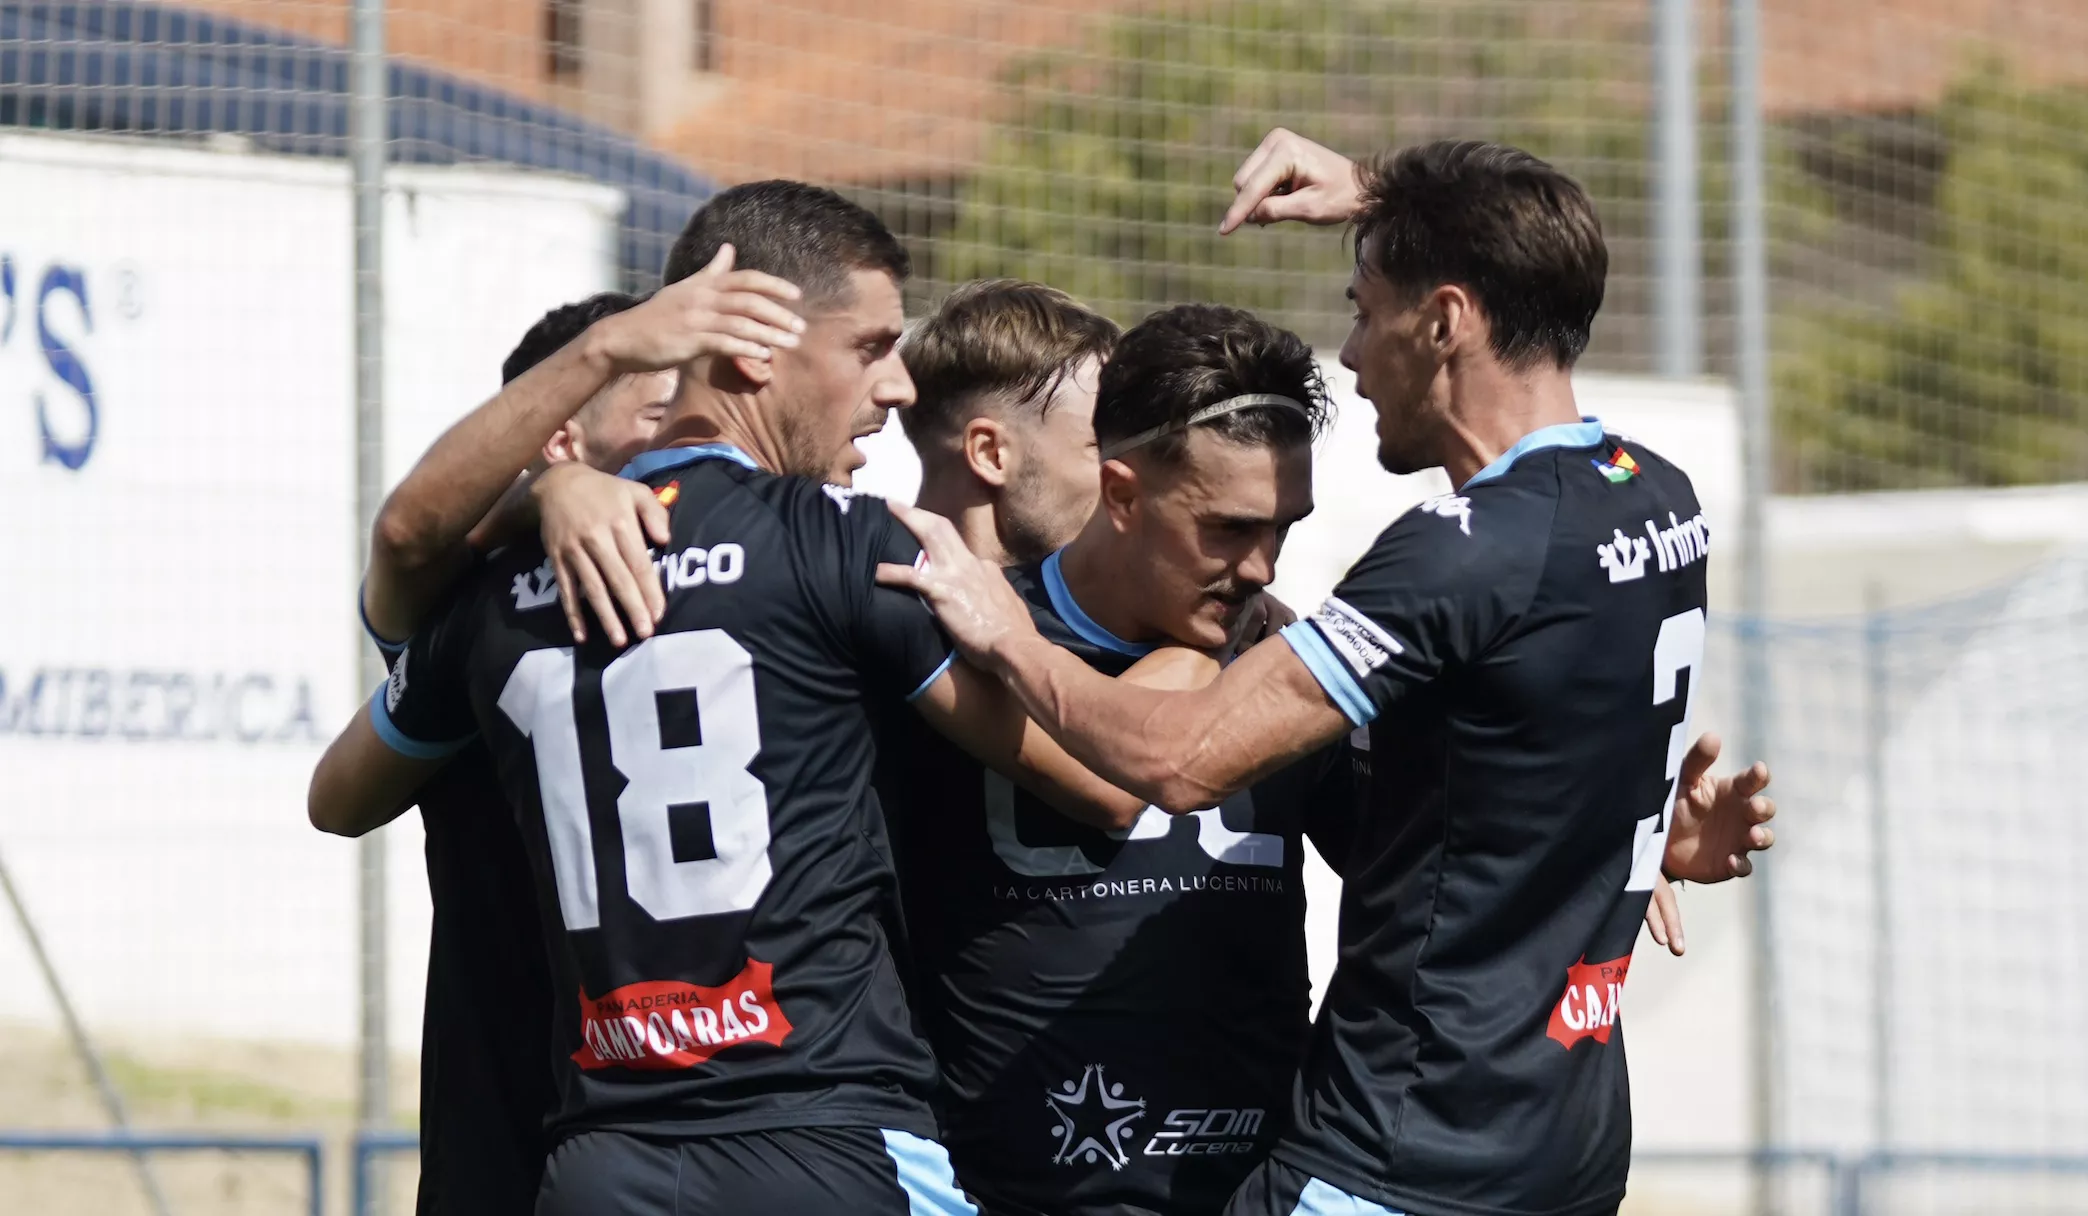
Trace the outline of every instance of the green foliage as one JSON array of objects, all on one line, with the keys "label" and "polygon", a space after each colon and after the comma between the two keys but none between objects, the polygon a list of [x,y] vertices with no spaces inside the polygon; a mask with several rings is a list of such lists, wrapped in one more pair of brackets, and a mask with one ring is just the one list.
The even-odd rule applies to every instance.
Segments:
[{"label": "green foliage", "polygon": [[1998,66],[1986,65],[1967,75],[1937,107],[1933,123],[1946,151],[1935,193],[1929,268],[1878,308],[1803,309],[1787,320],[1777,378],[1778,414],[1789,479],[1802,489],[1866,489],[1946,485],[2004,485],[2088,478],[2088,89],[2023,87]]},{"label": "green foliage", "polygon": [[[1155,306],[1186,300],[1221,300],[1256,309],[1323,341],[1346,328],[1342,292],[1351,254],[1328,232],[1285,228],[1218,239],[1215,225],[1232,197],[1231,177],[1245,153],[1273,126],[1284,125],[1339,148],[1370,149],[1452,133],[1516,141],[1580,174],[1611,224],[1636,229],[1644,187],[1644,65],[1607,54],[1597,30],[1565,11],[1579,6],[1510,3],[1446,5],[1423,0],[1222,0],[1179,13],[1157,11],[1105,21],[1085,49],[1023,61],[1010,75],[1010,108],[986,150],[980,172],[962,188],[956,226],[942,253],[942,277],[1013,275],[1053,282],[1128,322]],[[1542,13],[1571,37],[1542,37],[1531,24]]]}]

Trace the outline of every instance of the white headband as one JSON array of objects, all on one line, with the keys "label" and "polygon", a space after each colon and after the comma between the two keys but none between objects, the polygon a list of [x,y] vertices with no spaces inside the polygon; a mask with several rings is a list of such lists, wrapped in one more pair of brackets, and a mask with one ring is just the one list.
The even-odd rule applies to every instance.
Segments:
[{"label": "white headband", "polygon": [[1229,398],[1197,410],[1184,420],[1155,427],[1114,442],[1101,449],[1100,459],[1108,460],[1166,435],[1180,432],[1199,424],[1243,410],[1260,407],[1276,407],[1288,409],[1309,419],[1310,415],[1303,404],[1292,398],[1278,394],[1254,393]]}]

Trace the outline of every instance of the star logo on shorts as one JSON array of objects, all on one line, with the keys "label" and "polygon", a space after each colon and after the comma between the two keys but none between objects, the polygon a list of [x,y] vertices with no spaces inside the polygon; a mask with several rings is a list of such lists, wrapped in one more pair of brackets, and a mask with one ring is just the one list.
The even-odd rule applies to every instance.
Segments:
[{"label": "star logo on shorts", "polygon": [[1047,1090],[1047,1105],[1055,1117],[1054,1133],[1058,1136],[1058,1148],[1053,1158],[1053,1164],[1107,1161],[1113,1170],[1121,1170],[1128,1161],[1129,1124],[1145,1114],[1145,1100],[1124,1098],[1122,1084],[1108,1085],[1101,1065],[1088,1065],[1078,1081],[1066,1081],[1056,1090]]}]

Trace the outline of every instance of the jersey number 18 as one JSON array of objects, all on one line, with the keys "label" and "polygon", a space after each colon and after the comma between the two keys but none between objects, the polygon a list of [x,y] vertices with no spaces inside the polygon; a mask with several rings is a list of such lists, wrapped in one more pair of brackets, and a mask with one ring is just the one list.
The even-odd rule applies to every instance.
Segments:
[{"label": "jersey number 18", "polygon": [[[608,664],[600,678],[612,763],[626,783],[616,802],[628,896],[657,921],[750,910],[770,880],[770,824],[766,790],[748,768],[761,748],[753,671],[750,654],[722,629],[661,634],[636,644]],[[562,919],[569,932],[596,928],[600,922],[598,881],[574,707],[575,661],[572,647],[527,652],[516,666],[497,701],[500,709],[531,742]],[[677,862],[672,838],[675,809],[707,806],[713,856]],[[701,740],[685,746],[663,746],[660,711],[664,698],[694,696]]]}]

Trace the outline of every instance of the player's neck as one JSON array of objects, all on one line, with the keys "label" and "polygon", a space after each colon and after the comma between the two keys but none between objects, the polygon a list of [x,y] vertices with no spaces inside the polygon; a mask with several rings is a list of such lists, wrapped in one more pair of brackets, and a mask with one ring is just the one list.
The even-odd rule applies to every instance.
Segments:
[{"label": "player's neck", "polygon": [[1005,566],[1013,563],[1001,544],[992,501],[981,486],[965,470],[940,467],[934,462],[924,461],[922,484],[914,505],[943,516],[951,521],[968,549],[981,559]]},{"label": "player's neck", "polygon": [[1090,619],[1116,637],[1128,642],[1156,641],[1156,635],[1142,622],[1136,607],[1141,589],[1137,580],[1125,576],[1134,566],[1126,538],[1112,526],[1105,511],[1098,510],[1079,535],[1060,552],[1060,573],[1073,600]]},{"label": "player's neck", "polygon": [[1452,485],[1460,487],[1531,433],[1552,425],[1580,423],[1581,419],[1568,371],[1549,366],[1517,372],[1488,359],[1483,365],[1472,368],[1453,389],[1443,463]]},{"label": "player's neck", "polygon": [[771,472],[785,471],[784,446],[769,417],[776,411],[759,409],[755,394],[728,391],[713,384],[694,367],[683,370],[652,443],[654,449],[717,443],[728,444],[744,452],[760,467]]}]

